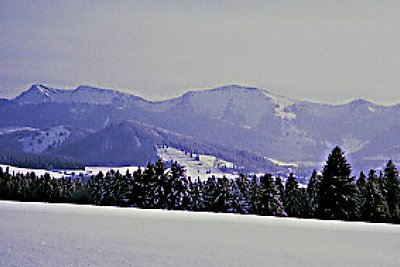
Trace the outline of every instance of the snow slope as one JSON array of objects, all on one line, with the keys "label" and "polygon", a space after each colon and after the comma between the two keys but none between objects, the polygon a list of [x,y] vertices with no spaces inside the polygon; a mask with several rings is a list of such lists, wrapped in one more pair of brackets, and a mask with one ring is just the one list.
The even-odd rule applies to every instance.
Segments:
[{"label": "snow slope", "polygon": [[359,223],[346,223],[331,221],[304,220],[237,215],[130,209],[105,207],[77,206],[65,204],[46,204],[9,202],[1,201],[0,206],[0,266],[195,266],[291,266],[324,267],[337,266],[346,267],[399,266],[398,251],[400,244],[400,226]]},{"label": "snow slope", "polygon": [[[203,181],[213,176],[220,178],[224,177],[231,178],[235,178],[239,176],[233,173],[233,169],[235,166],[233,163],[217,158],[213,156],[207,155],[186,153],[180,150],[176,149],[172,147],[157,147],[157,155],[165,162],[175,161],[185,168],[187,176],[193,179],[199,179]],[[222,170],[226,166],[226,171]]]},{"label": "snow slope", "polygon": [[71,133],[66,127],[62,126],[56,126],[49,129],[37,132],[33,135],[22,138],[20,141],[22,143],[24,152],[31,153],[40,153],[46,151],[47,149],[61,146],[63,142],[65,142],[69,137]]}]

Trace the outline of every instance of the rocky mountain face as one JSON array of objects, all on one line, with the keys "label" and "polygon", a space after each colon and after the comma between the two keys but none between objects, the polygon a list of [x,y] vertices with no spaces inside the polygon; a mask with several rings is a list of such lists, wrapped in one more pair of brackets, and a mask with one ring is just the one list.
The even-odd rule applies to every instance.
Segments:
[{"label": "rocky mountain face", "polygon": [[[346,152],[349,159],[356,171],[380,167],[390,158],[396,161],[400,160],[399,134],[400,130],[400,106],[382,106],[363,100],[356,100],[344,105],[328,105],[294,100],[272,94],[262,89],[231,85],[203,91],[189,92],[177,98],[159,102],[150,102],[135,96],[111,90],[82,86],[74,90],[53,89],[42,85],[33,85],[30,89],[14,99],[0,101],[0,128],[15,127],[30,127],[39,129],[43,132],[53,127],[66,127],[69,137],[58,138],[54,145],[50,144],[48,149],[43,150],[43,145],[40,153],[51,153],[77,158],[93,164],[142,164],[155,158],[155,145],[166,143],[192,150],[200,150],[205,153],[217,153],[234,161],[252,171],[268,171],[264,168],[281,168],[277,165],[296,166],[300,169],[319,168],[334,145],[340,145]],[[15,135],[30,135],[25,131],[14,132],[0,135],[2,139],[14,140],[14,145],[7,144],[8,148],[25,149],[20,140],[27,140],[25,136],[16,138]]]}]

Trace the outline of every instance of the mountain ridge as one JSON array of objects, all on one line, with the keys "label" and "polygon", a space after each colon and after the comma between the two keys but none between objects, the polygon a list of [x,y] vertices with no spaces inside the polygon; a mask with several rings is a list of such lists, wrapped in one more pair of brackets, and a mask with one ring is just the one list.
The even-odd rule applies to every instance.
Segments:
[{"label": "mountain ridge", "polygon": [[343,103],[328,103],[316,101],[304,100],[295,99],[290,97],[270,92],[269,90],[261,87],[249,86],[242,85],[236,84],[229,84],[223,85],[213,88],[208,88],[196,90],[189,90],[181,95],[176,97],[173,97],[162,100],[149,100],[138,96],[133,93],[123,92],[117,89],[109,88],[104,88],[88,85],[79,85],[73,89],[67,89],[51,87],[43,84],[33,84],[28,90],[24,91],[14,98],[7,99],[5,100],[14,101],[31,90],[38,88],[44,88],[46,92],[55,93],[72,93],[82,91],[88,91],[97,92],[110,93],[132,97],[132,96],[141,100],[148,103],[158,103],[170,101],[191,95],[199,93],[232,90],[232,89],[237,90],[260,91],[266,94],[276,98],[282,98],[298,103],[315,104],[319,105],[332,106],[342,106],[351,104],[358,105],[368,104],[377,106],[382,107],[393,107],[400,106],[400,103],[388,105],[381,104],[365,99],[361,98],[357,98],[349,100]]},{"label": "mountain ridge", "polygon": [[[287,162],[296,163],[300,168],[313,166],[317,169],[324,160],[327,152],[335,145],[342,146],[357,170],[382,166],[384,159],[391,158],[400,162],[400,149],[397,138],[400,127],[400,105],[384,106],[360,99],[353,100],[347,104],[334,105],[295,100],[274,94],[264,89],[235,85],[228,85],[206,90],[188,92],[178,97],[162,101],[148,101],[136,96],[109,89],[100,89],[89,86],[80,86],[73,90],[56,89],[41,85],[34,85],[28,91],[0,106],[0,127],[30,127],[44,129],[56,126],[64,126],[73,129],[85,129],[83,137],[102,130],[101,139],[121,148],[125,147],[108,136],[106,128],[127,121],[139,121],[145,128],[149,125],[191,138],[185,141],[189,143],[188,147],[194,148],[194,144],[213,144],[217,147],[231,149],[230,155],[243,152],[254,158],[265,159],[271,158],[276,162]],[[144,139],[155,140],[149,131],[141,135]],[[261,164],[248,162],[247,166],[253,166],[255,170],[260,170]],[[96,143],[90,147],[89,154],[95,155]],[[202,145],[209,150],[218,151],[210,145]],[[127,148],[135,144],[126,138]],[[117,134],[110,130],[109,135],[117,138]],[[130,129],[122,128],[128,136]],[[144,153],[153,155],[149,148]],[[45,153],[59,153],[56,151],[45,151]],[[116,158],[118,163],[118,153],[114,153]]]}]

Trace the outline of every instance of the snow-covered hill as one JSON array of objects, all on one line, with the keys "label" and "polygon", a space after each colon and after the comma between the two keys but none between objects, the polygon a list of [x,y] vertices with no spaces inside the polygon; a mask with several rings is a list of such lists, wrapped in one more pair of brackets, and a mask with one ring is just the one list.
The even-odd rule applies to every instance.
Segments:
[{"label": "snow-covered hill", "polygon": [[400,243],[400,226],[396,225],[291,219],[238,215],[149,210],[105,207],[80,206],[64,204],[19,203],[1,201],[0,206],[0,265],[5,267],[12,266],[191,266],[268,266],[347,267],[399,267],[398,250]]}]

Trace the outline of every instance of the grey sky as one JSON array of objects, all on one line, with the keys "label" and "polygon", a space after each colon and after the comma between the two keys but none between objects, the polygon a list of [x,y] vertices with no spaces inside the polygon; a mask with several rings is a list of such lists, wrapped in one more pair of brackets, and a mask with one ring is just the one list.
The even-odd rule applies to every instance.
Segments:
[{"label": "grey sky", "polygon": [[12,1],[0,0],[0,97],[12,97],[24,90],[32,83],[42,83],[50,86],[73,88],[80,84],[85,84],[119,89],[150,99],[166,99],[197,88],[209,88],[224,84],[238,84],[259,86],[268,89],[272,92],[298,99],[337,103],[356,98],[364,98],[380,103],[389,104],[400,103],[400,1],[339,1],[294,1],[85,1]]}]

